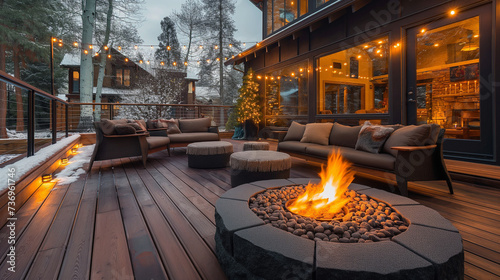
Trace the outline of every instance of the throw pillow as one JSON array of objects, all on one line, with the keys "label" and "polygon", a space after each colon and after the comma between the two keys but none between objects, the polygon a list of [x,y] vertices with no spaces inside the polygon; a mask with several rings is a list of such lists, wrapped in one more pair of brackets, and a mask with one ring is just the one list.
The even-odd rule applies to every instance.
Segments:
[{"label": "throw pillow", "polygon": [[115,133],[119,135],[134,134],[136,133],[136,129],[130,124],[116,124],[115,127]]},{"label": "throw pillow", "polygon": [[379,153],[388,137],[389,137],[394,130],[393,128],[377,125],[373,125],[368,121],[366,121],[360,131],[356,144],[355,149],[364,151],[372,153]]},{"label": "throw pillow", "polygon": [[128,123],[127,125],[131,126],[137,131],[142,131],[141,126],[138,124],[134,122],[135,123]]},{"label": "throw pillow", "polygon": [[211,125],[211,120],[208,118],[197,118],[195,119],[183,119],[179,120],[179,127],[182,133],[191,132],[208,132],[209,128]]},{"label": "throw pillow", "polygon": [[397,151],[392,149],[392,147],[401,146],[422,146],[426,145],[429,140],[431,132],[431,125],[421,125],[419,126],[411,125],[400,128],[392,133],[386,142],[383,148],[384,152],[388,153],[396,157],[397,155]]},{"label": "throw pillow", "polygon": [[121,125],[125,125],[127,124],[127,120],[126,119],[112,120],[107,120],[105,119],[100,122],[101,129],[104,134],[106,135],[110,135],[117,134],[116,130],[115,129],[116,125],[121,124]]},{"label": "throw pillow", "polygon": [[148,130],[147,129],[146,126],[147,126],[145,121],[143,120],[136,120],[135,122],[139,125],[141,129],[139,130],[144,131]]},{"label": "throw pillow", "polygon": [[353,127],[344,125],[338,123],[334,123],[333,127],[331,132],[329,141],[330,145],[345,147],[355,148],[355,147],[361,127],[362,126],[357,126]]},{"label": "throw pillow", "polygon": [[329,137],[333,124],[331,123],[310,123],[306,125],[304,133],[302,138],[299,142],[310,143],[314,143],[322,145],[328,145],[329,141]]},{"label": "throw pillow", "polygon": [[304,132],[306,128],[306,125],[300,124],[294,121],[293,121],[288,130],[283,140],[284,141],[299,141],[302,139]]}]

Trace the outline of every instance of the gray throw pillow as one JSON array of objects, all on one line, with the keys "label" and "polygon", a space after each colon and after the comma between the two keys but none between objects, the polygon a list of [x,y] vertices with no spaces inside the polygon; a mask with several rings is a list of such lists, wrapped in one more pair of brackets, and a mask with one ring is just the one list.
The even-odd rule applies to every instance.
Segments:
[{"label": "gray throw pillow", "polygon": [[355,148],[355,147],[361,127],[362,126],[357,126],[353,127],[344,125],[338,123],[334,123],[333,127],[331,132],[329,141],[330,145],[345,147]]},{"label": "gray throw pillow", "polygon": [[355,149],[372,153],[378,153],[381,151],[384,144],[387,139],[395,129],[378,125],[372,125],[368,120],[363,126],[360,131],[356,144]]},{"label": "gray throw pillow", "polygon": [[293,121],[288,130],[287,133],[284,138],[283,141],[299,141],[302,139],[306,126],[307,125],[300,124],[294,121]]},{"label": "gray throw pillow", "polygon": [[392,133],[386,142],[383,148],[384,152],[388,153],[396,157],[397,155],[397,151],[392,149],[392,147],[401,146],[422,146],[426,145],[430,142],[431,126],[429,125],[421,125],[419,126],[411,125],[400,128]]},{"label": "gray throw pillow", "polygon": [[333,124],[331,123],[310,123],[308,124],[307,124],[302,138],[299,142],[308,143],[314,143],[322,145],[328,145],[329,143],[329,135],[330,135]]},{"label": "gray throw pillow", "polygon": [[[118,134],[115,128],[116,128],[116,125],[127,125],[128,121],[126,119],[112,120],[107,120],[105,119],[100,122],[101,129],[104,135],[111,135]],[[135,133],[135,128],[134,131],[133,133]]]},{"label": "gray throw pillow", "polygon": [[118,124],[116,125],[115,126],[115,134],[119,135],[136,134],[136,129],[130,124]]}]

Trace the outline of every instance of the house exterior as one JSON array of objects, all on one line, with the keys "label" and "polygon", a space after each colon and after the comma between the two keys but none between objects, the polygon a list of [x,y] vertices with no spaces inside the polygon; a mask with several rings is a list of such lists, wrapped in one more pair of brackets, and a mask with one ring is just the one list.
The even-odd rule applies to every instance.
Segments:
[{"label": "house exterior", "polygon": [[[173,78],[183,80],[185,85],[181,94],[181,104],[193,104],[195,99],[195,83],[198,79],[188,78],[185,72],[166,69],[162,67],[155,68],[142,61],[136,62],[126,56],[114,48],[110,48],[110,58],[106,60],[105,73],[102,89],[102,95],[101,99],[103,103],[117,103],[121,102],[123,95],[132,94],[139,87],[140,80],[149,78],[154,79],[157,73],[161,72],[166,73]],[[61,63],[60,66],[68,69],[68,93],[66,96],[69,102],[80,102],[80,55],[66,54]],[[94,69],[93,90],[95,101],[95,95],[99,69],[100,57],[95,55],[93,58]]]},{"label": "house exterior", "polygon": [[336,122],[358,126],[368,119],[373,123],[390,124],[398,123],[407,124],[436,123],[446,130],[444,147],[445,157],[500,165],[500,124],[497,113],[500,106],[498,95],[500,83],[500,68],[498,50],[500,46],[500,1],[446,1],[442,0],[428,1],[398,0],[381,1],[359,0],[251,0],[263,13],[263,40],[230,60],[225,64],[245,64],[245,70],[252,68],[259,78],[264,105],[265,125],[289,125],[291,121],[312,122]]}]

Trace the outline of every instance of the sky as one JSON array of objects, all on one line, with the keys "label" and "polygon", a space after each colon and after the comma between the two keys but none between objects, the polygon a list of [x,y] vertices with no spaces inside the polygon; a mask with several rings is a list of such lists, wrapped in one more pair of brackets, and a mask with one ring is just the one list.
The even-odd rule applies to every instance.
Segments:
[{"label": "sky", "polygon": [[[180,0],[145,0],[143,14],[145,19],[138,28],[139,33],[144,42],[145,45],[157,45],[158,43],[157,37],[161,32],[160,23],[163,18],[170,15],[175,10],[180,10],[180,7],[184,1]],[[261,41],[262,37],[262,12],[249,1],[251,0],[236,0],[236,10],[233,18],[237,31],[235,34],[236,39],[242,42],[251,42],[255,43]],[[183,40],[180,38],[180,45],[183,45]]]}]

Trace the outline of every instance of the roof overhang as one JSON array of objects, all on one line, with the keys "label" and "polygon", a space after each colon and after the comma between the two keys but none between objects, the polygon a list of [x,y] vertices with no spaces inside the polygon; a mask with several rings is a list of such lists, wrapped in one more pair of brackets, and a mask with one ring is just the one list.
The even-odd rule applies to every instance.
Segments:
[{"label": "roof overhang", "polygon": [[263,10],[264,0],[250,0],[250,2],[252,2],[255,6],[261,10]]},{"label": "roof overhang", "polygon": [[[322,8],[287,26],[283,29],[275,33],[253,46],[243,51],[233,58],[229,59],[225,62],[225,65],[233,65],[242,63],[248,61],[252,57],[256,57],[258,51],[265,50],[270,46],[274,44],[279,44],[280,40],[289,36],[295,37],[299,32],[308,27],[310,33],[311,32],[317,29],[318,22],[326,18],[328,18],[329,23],[334,21],[345,13],[346,8],[351,7],[353,12],[355,12],[363,7],[372,0],[333,0]],[[260,3],[264,1],[260,0],[250,0],[253,3],[258,2]]]}]

